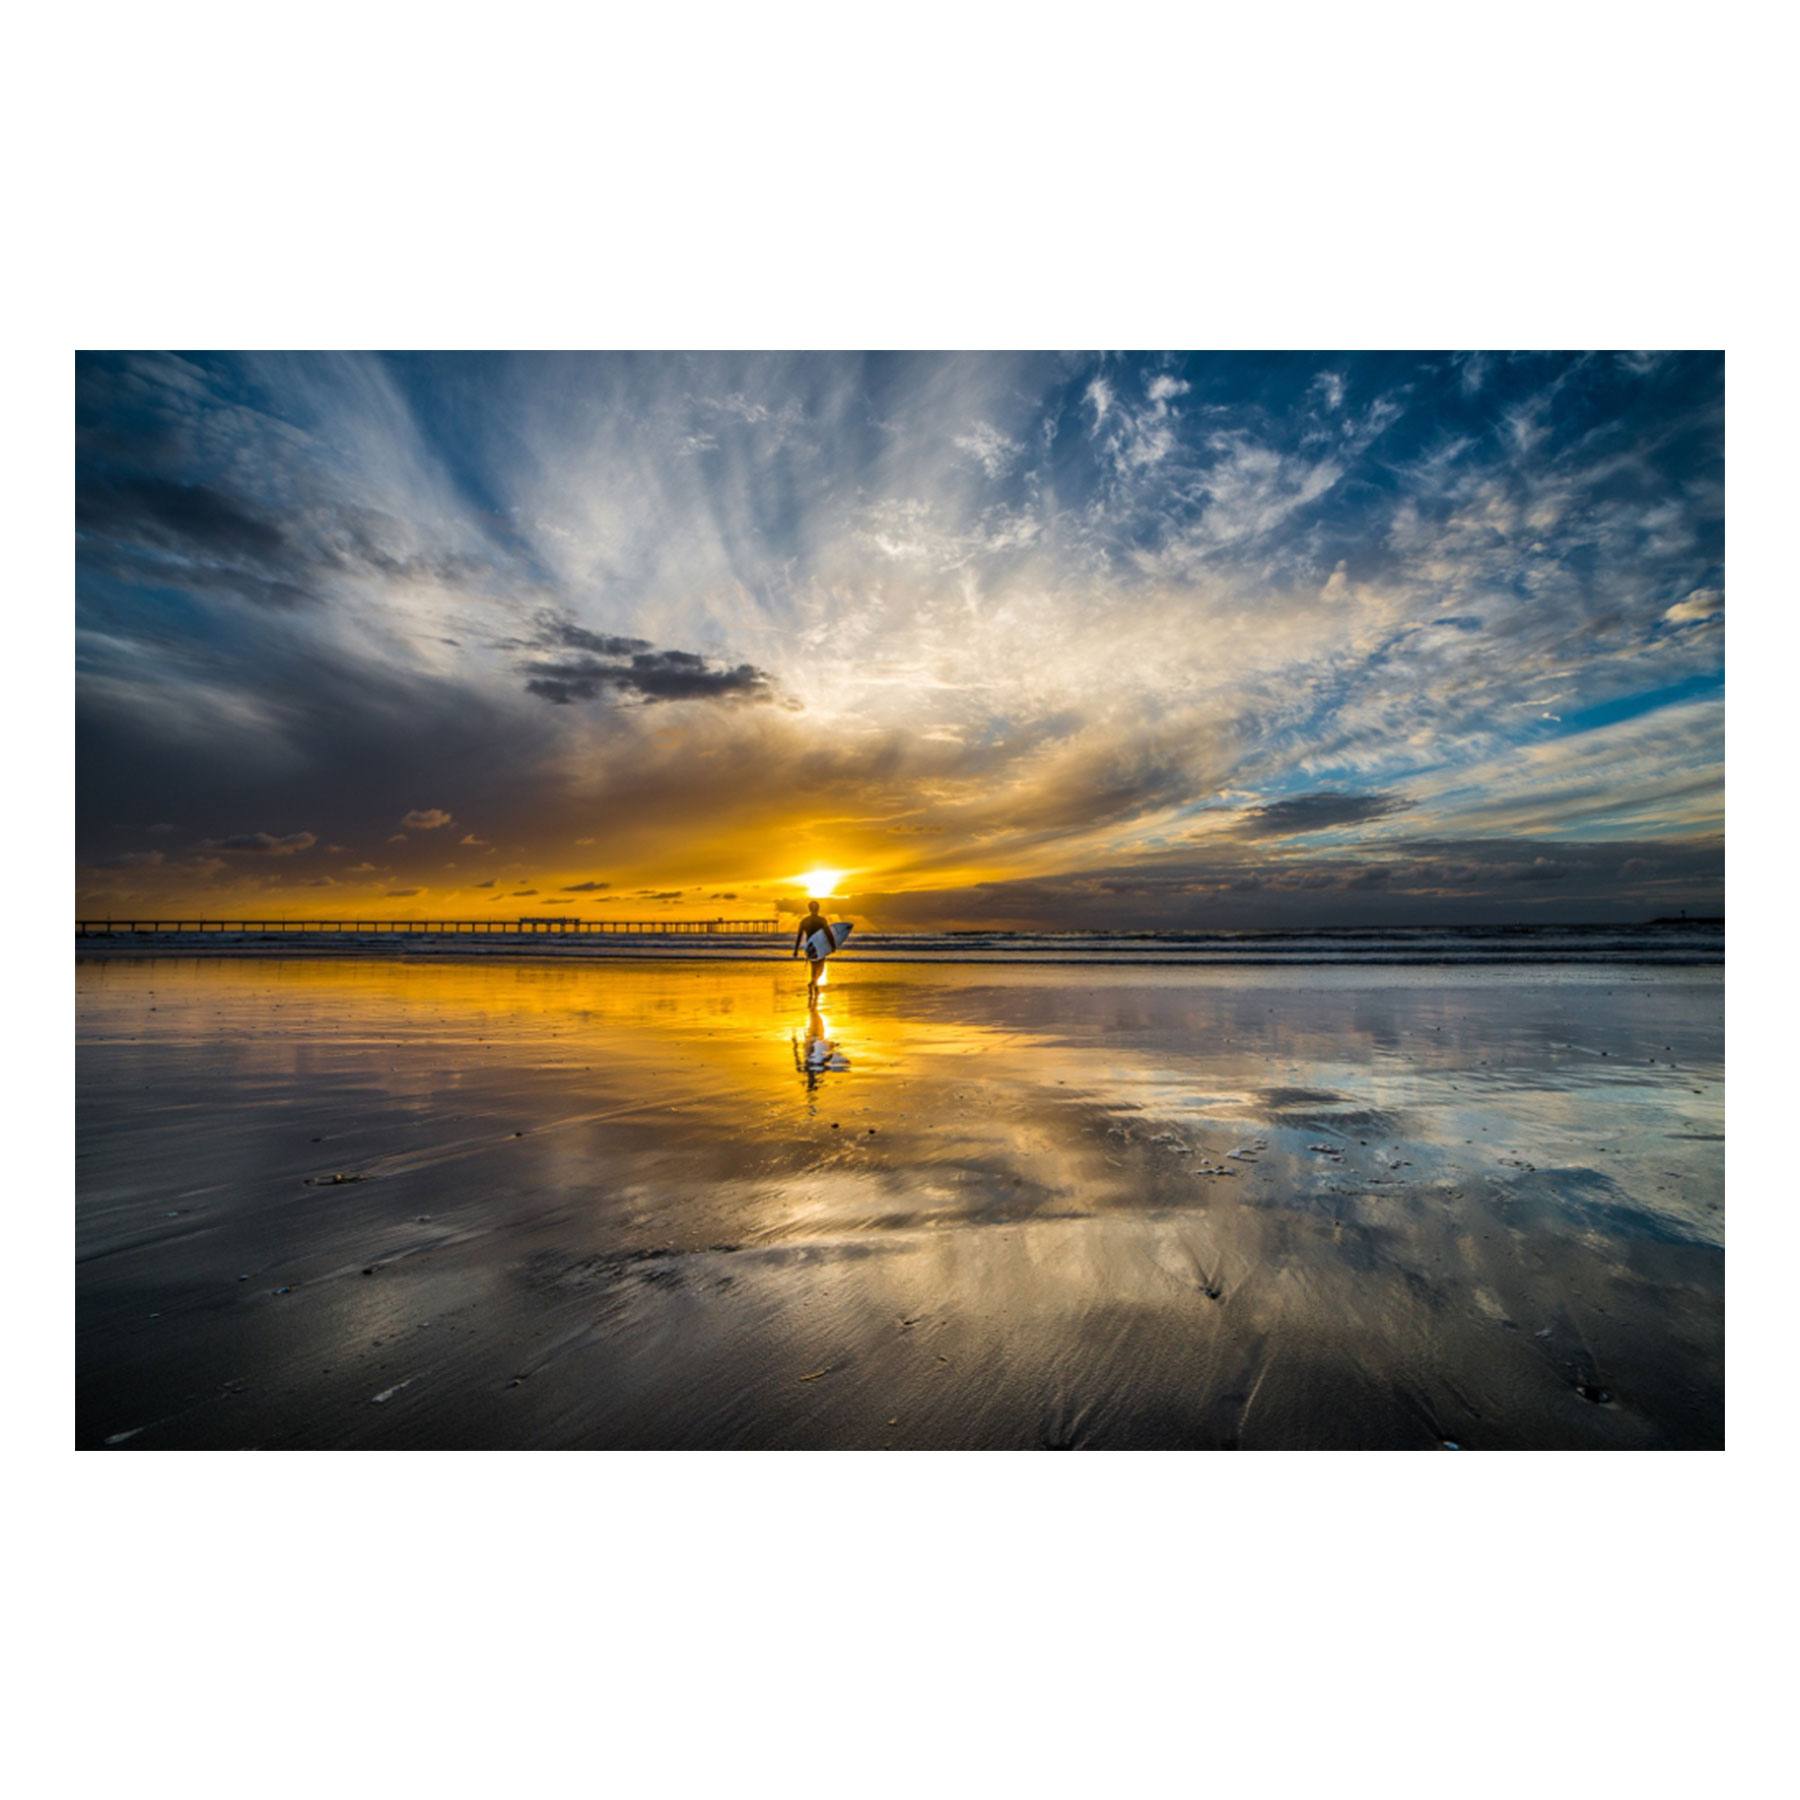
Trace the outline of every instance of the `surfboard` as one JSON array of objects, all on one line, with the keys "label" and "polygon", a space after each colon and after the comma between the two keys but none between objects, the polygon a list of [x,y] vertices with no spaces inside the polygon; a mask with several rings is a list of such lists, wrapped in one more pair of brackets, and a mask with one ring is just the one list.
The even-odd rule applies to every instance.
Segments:
[{"label": "surfboard", "polygon": [[[821,960],[833,953],[831,939],[824,929],[813,932],[804,942],[803,948],[807,957]],[[853,928],[849,923],[833,923],[832,929],[836,937],[836,948],[840,950],[849,939]]]}]

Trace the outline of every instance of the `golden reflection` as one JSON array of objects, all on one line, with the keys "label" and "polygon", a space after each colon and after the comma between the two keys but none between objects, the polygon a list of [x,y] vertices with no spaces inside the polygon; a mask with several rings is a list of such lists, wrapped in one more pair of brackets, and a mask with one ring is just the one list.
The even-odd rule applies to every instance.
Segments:
[{"label": "golden reflection", "polygon": [[[185,1409],[156,1430],[202,1442],[287,1441],[330,1423],[339,1441],[388,1441],[405,1404],[470,1383],[469,1432],[533,1415],[488,1399],[549,1394],[539,1431],[593,1444],[854,1444],[912,1429],[921,1443],[1700,1443],[1716,1439],[1723,1050],[1716,973],[1620,985],[1597,1024],[1578,987],[1398,974],[862,965],[831,1003],[802,1010],[790,962],[92,960],[77,968],[81,1271],[88,1327],[82,1403],[94,1441],[142,1425],[145,1279],[134,1245],[153,1244],[185,1296],[200,1272],[225,1320],[249,1318],[239,1277],[262,1269],[297,1345],[289,1390],[312,1395],[298,1412]],[[157,1386],[192,1385],[190,1352],[171,1350]],[[339,1171],[358,1183],[326,1207],[314,1198]]]},{"label": "golden reflection", "polygon": [[912,999],[928,970],[890,969],[826,991],[819,1006],[807,1010],[790,961],[779,956],[764,962],[494,960],[490,962],[296,959],[139,962],[95,960],[82,966],[84,1032],[93,1040],[227,1044],[240,1063],[293,1073],[376,1052],[395,1076],[441,1085],[456,1073],[526,1057],[540,1080],[578,1078],[591,1088],[655,1089],[737,1110],[751,1097],[793,1096],[793,1062],[828,1041],[824,1072],[848,1071],[850,1043],[861,1075],[884,1077],[1034,1036],[942,1014]]},{"label": "golden reflection", "polygon": [[[92,960],[79,968],[83,1046],[199,1046],[228,1057],[237,1076],[281,1080],[373,1065],[383,1080],[432,1097],[509,1066],[569,1107],[652,1092],[715,1116],[740,1139],[764,1102],[781,1109],[834,1073],[862,1106],[904,1093],[943,1146],[1017,1137],[1107,1187],[1124,1175],[1116,1137],[1060,1145],[1043,1124],[1085,1104],[1132,1137],[1193,1136],[1187,1162],[1221,1158],[1273,1124],[1296,1132],[1303,1168],[1324,1179],[1332,1169],[1306,1146],[1332,1140],[1422,1167],[1419,1145],[1457,1159],[1468,1146],[1542,1167],[1587,1162],[1601,1138],[1614,1180],[1636,1172],[1660,1200],[1678,1193],[1664,1172],[1678,1146],[1710,1144],[1721,1127],[1716,1046],[1703,1039],[1663,1052],[1679,1021],[1663,1016],[1677,997],[1645,991],[1640,1038],[1659,1054],[1627,1081],[1619,1056],[1600,1066],[1568,1000],[1546,995],[1497,1010],[1505,985],[1448,997],[1428,979],[1322,988],[1317,974],[1201,971],[1172,982],[1167,971],[983,969],[978,973],[870,963],[805,1014],[790,963],[777,955],[767,962],[333,959]],[[1703,1209],[1717,1189],[1715,1157],[1692,1204]]]},{"label": "golden reflection", "polygon": [[795,1065],[804,1080],[809,1095],[814,1094],[827,1072],[848,1070],[851,1064],[840,1042],[832,1036],[830,1021],[816,1006],[809,1009],[804,1037],[796,1030],[791,1041]]}]

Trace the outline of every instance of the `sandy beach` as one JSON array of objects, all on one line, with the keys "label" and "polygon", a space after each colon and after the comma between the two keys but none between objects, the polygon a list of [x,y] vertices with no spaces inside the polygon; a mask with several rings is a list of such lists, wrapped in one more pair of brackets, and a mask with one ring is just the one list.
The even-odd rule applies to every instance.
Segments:
[{"label": "sandy beach", "polygon": [[1716,1447],[1723,1443],[1723,983],[1716,969],[1179,969],[841,965],[810,1019],[795,963],[608,964],[118,958],[78,963],[77,1440],[82,1447]]}]

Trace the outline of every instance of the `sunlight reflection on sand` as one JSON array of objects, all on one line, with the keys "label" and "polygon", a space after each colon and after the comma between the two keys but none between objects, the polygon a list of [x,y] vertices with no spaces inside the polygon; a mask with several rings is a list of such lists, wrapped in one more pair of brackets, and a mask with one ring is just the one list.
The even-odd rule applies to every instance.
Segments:
[{"label": "sunlight reflection on sand", "polygon": [[1722,1437],[1722,1014],[1720,972],[844,967],[809,1017],[802,965],[169,961],[85,963],[78,972],[81,1441],[153,1443],[1228,1444],[1703,1444]]}]

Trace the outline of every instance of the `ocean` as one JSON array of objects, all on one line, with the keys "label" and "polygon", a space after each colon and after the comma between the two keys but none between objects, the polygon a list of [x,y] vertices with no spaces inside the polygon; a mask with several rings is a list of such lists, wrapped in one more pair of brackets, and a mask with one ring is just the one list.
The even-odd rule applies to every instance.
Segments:
[{"label": "ocean", "polygon": [[[1717,966],[1725,960],[1725,930],[1721,920],[1676,920],[1627,925],[1529,925],[1244,931],[1082,932],[970,931],[898,933],[860,925],[845,960],[860,962],[1207,966],[1418,966],[1545,965]],[[525,956],[562,959],[768,960],[789,954],[790,939],[767,934],[591,935],[428,932],[302,933],[291,930],[269,932],[128,934],[77,938],[77,955],[182,954],[269,956],[361,955],[476,958]]]}]

